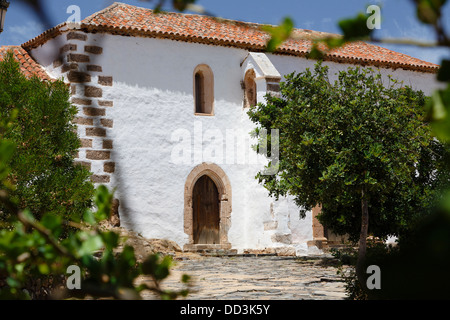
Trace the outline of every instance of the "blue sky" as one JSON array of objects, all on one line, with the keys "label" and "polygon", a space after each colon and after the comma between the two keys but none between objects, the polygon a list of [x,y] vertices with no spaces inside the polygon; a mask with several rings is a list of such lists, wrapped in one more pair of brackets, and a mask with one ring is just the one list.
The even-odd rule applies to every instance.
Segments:
[{"label": "blue sky", "polygon": [[[415,11],[411,0],[221,0],[199,0],[196,2],[214,14],[224,18],[252,22],[274,24],[280,23],[284,17],[288,16],[293,19],[297,28],[301,28],[334,33],[340,33],[336,23],[341,19],[355,16],[359,11],[364,11],[367,5],[373,4],[381,6],[382,20],[381,29],[376,31],[376,35],[382,37],[399,37],[430,41],[435,39],[429,27],[422,24],[415,18]],[[33,11],[19,0],[9,0],[11,3],[7,13],[4,30],[0,37],[0,45],[19,45],[43,32],[46,28]],[[67,13],[67,8],[71,5],[77,5],[81,10],[82,19],[109,5],[114,1],[106,0],[45,0],[45,9],[51,19],[50,25],[54,26],[68,19],[71,13]],[[388,48],[397,51],[428,61],[439,64],[443,56],[448,58],[450,50],[437,48],[427,49],[409,46],[383,45]],[[153,8],[156,1],[122,0],[121,2],[148,8]],[[446,17],[450,17],[450,6],[448,3],[445,8]]]}]

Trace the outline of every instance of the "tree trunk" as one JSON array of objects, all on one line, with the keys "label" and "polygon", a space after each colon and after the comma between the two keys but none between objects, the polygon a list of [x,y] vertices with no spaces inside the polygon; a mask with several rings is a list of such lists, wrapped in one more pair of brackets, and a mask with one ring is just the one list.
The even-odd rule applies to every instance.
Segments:
[{"label": "tree trunk", "polygon": [[368,226],[369,221],[368,202],[365,187],[363,187],[361,193],[362,191],[362,197],[361,202],[362,208],[362,212],[361,229],[359,243],[358,257],[356,267],[356,273],[360,284],[362,289],[364,288],[365,284],[364,282],[365,278],[365,274],[364,265],[365,261],[367,244]]}]

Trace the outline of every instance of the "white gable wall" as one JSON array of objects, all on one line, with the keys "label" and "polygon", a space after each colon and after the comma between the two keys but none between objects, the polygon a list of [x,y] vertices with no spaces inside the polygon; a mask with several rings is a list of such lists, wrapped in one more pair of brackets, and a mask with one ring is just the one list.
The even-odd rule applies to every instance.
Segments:
[{"label": "white gable wall", "polygon": [[[258,184],[254,177],[260,167],[249,164],[249,157],[256,155],[247,149],[243,159],[237,156],[237,149],[231,163],[225,146],[228,131],[246,138],[253,127],[243,108],[243,92],[241,86],[241,71],[239,65],[248,53],[243,50],[156,39],[142,39],[118,37],[109,37],[103,42],[105,60],[101,63],[105,73],[113,75],[115,81],[111,98],[115,100],[112,116],[115,120],[115,127],[112,133],[114,141],[114,151],[121,181],[119,188],[125,199],[128,210],[122,207],[121,218],[123,222],[149,237],[160,238],[169,238],[184,246],[188,238],[183,231],[184,187],[187,176],[195,166],[205,161],[210,161],[220,166],[228,176],[232,187],[232,206],[231,227],[228,234],[228,239],[234,249],[262,249],[276,245],[271,240],[271,232],[264,232],[264,221],[271,219],[270,205],[272,201],[263,187]],[[193,71],[198,64],[208,64],[214,73],[215,91],[214,116],[194,116]],[[182,129],[191,136],[192,162],[185,164],[174,164],[170,154],[178,143],[170,138]],[[199,157],[202,153],[194,142],[198,137],[198,132],[203,132],[203,151],[223,149],[223,154],[215,159]],[[278,204],[279,211],[272,212],[280,221],[281,232],[288,233],[286,218],[289,214],[287,202],[284,206]],[[302,221],[304,242],[311,238],[311,222],[306,219]],[[210,132],[224,139],[215,143],[208,138]]]}]

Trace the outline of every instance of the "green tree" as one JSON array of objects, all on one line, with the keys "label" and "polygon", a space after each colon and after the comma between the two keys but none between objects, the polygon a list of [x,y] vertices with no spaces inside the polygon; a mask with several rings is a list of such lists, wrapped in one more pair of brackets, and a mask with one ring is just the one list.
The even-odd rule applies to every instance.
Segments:
[{"label": "green tree", "polygon": [[329,228],[340,233],[347,233],[354,239],[359,239],[359,250],[357,268],[358,279],[362,279],[367,237],[369,233],[383,238],[390,234],[396,234],[412,220],[414,209],[426,207],[432,202],[433,192],[439,183],[439,174],[436,175],[437,165],[443,158],[443,148],[433,139],[430,128],[424,121],[426,99],[422,92],[413,90],[390,78],[385,85],[381,76],[370,69],[352,68],[339,72],[337,80],[332,84],[328,77],[328,68],[318,62],[313,73],[308,69],[300,74],[289,74],[281,85],[281,97],[267,96],[267,103],[254,106],[248,113],[251,119],[257,125],[256,136],[263,129],[279,128],[279,160],[278,158],[279,174],[270,176],[258,172],[257,179],[276,197],[288,194],[293,195],[298,206],[302,207],[301,215],[318,204],[322,204],[322,213],[319,219]]},{"label": "green tree", "polygon": [[[90,173],[80,165],[74,164],[74,157],[80,145],[76,132],[76,126],[71,123],[78,110],[69,102],[69,88],[61,81],[45,82],[36,77],[28,79],[20,72],[19,64],[14,58],[12,52],[8,52],[4,60],[0,62],[0,118],[8,119],[13,113],[17,115],[0,135],[0,139],[8,139],[17,146],[14,155],[9,162],[10,170],[8,178],[11,200],[22,209],[28,208],[39,218],[45,213],[51,213],[65,217],[74,216],[80,217],[91,204],[94,189],[92,184],[88,180]],[[6,207],[0,207],[0,213],[3,220],[10,212]]]},{"label": "green tree", "polygon": [[[445,88],[435,90],[427,104],[428,113],[426,119],[432,127],[434,136],[439,140],[445,155],[440,164],[439,170],[444,173],[437,190],[440,197],[436,198],[431,210],[420,208],[415,212],[422,213],[422,217],[410,225],[406,233],[401,237],[397,247],[393,250],[386,250],[376,251],[366,264],[374,263],[381,267],[383,275],[383,282],[382,289],[378,292],[369,291],[365,290],[366,297],[386,299],[398,298],[405,299],[449,299],[448,289],[450,282],[448,271],[450,267],[450,242],[448,237],[450,228],[450,180],[448,176],[450,169],[449,148],[450,144],[450,59],[443,59],[436,78],[440,82],[448,84]],[[445,0],[412,0],[415,6],[417,19],[434,30],[435,42],[427,42],[408,39],[382,39],[375,37],[371,30],[358,27],[363,19],[367,19],[361,14],[354,18],[339,21],[343,36],[337,41],[325,39],[316,40],[312,52],[313,57],[322,57],[325,53],[318,49],[318,43],[326,44],[329,49],[345,45],[347,41],[364,40],[379,43],[396,43],[416,46],[439,47],[450,48],[450,37],[445,27],[446,17],[444,13],[444,6],[449,3]],[[364,285],[351,280],[349,294],[353,295],[359,291],[351,288],[359,288],[364,289]]]}]

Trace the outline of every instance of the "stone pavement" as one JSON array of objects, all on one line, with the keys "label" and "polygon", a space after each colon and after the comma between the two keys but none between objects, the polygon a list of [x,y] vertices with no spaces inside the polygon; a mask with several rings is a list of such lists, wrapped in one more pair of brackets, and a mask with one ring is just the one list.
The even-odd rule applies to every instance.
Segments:
[{"label": "stone pavement", "polygon": [[[193,283],[192,291],[186,299],[199,300],[297,300],[301,299],[312,300],[343,300],[346,296],[343,282],[336,272],[337,268],[332,258],[319,258],[271,256],[245,256],[241,255],[229,256],[198,256],[194,258],[184,257],[178,258],[169,278],[165,279],[161,286],[165,289],[178,290],[182,288],[180,279],[183,274],[191,275]],[[151,299],[155,297],[150,293],[143,295],[145,299]]]}]

